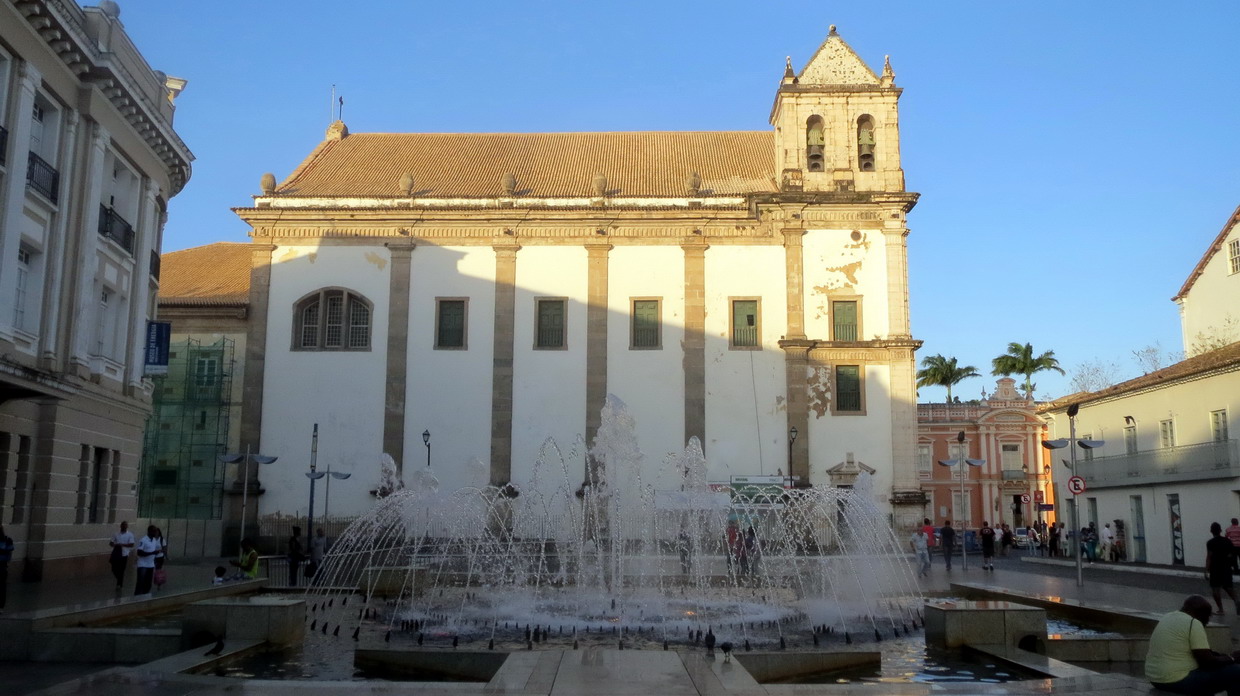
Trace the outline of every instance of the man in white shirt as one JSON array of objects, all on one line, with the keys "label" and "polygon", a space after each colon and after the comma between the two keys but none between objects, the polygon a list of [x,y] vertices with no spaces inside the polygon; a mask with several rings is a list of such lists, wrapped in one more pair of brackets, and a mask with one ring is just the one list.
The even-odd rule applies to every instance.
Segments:
[{"label": "man in white shirt", "polygon": [[1112,560],[1114,547],[1115,535],[1110,523],[1106,523],[1101,533],[1101,549],[1100,558],[1105,561]]},{"label": "man in white shirt", "polygon": [[111,569],[117,583],[117,591],[123,587],[123,580],[130,550],[135,546],[135,537],[128,529],[128,521],[122,521],[120,525],[120,531],[112,536],[109,544],[112,548],[110,559]]},{"label": "man in white shirt", "polygon": [[923,527],[916,529],[910,540],[910,544],[917,558],[919,565],[919,576],[922,577],[928,576],[930,568],[929,543],[929,539]]},{"label": "man in white shirt", "polygon": [[157,555],[163,549],[158,537],[158,532],[155,525],[148,526],[147,535],[138,540],[135,549],[137,557],[136,565],[137,577],[135,589],[135,595],[145,595],[151,593],[152,583],[155,567],[155,560]]}]

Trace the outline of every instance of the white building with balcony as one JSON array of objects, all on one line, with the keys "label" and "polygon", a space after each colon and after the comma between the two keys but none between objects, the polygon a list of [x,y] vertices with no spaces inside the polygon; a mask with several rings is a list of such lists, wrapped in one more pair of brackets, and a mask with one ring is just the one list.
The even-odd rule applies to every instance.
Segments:
[{"label": "white building with balcony", "polygon": [[66,0],[0,0],[0,522],[18,546],[12,563],[27,580],[101,570],[106,563],[106,539],[123,518],[136,523],[136,486],[144,426],[150,410],[149,386],[144,377],[144,338],[159,284],[159,253],[167,203],[189,180],[192,155],[173,130],[173,98],[185,83],[152,69],[131,42],[120,23],[117,3],[107,0],[87,9]]},{"label": "white building with balcony", "polygon": [[[1235,437],[1240,431],[1240,341],[1240,332],[1233,332],[1240,303],[1240,209],[1226,223],[1174,299],[1180,306],[1187,360],[1098,392],[1072,395],[1042,408],[1054,439],[1069,436],[1068,405],[1079,403],[1076,430],[1078,438],[1106,440],[1105,446],[1094,450],[1078,449],[1077,473],[1086,481],[1087,490],[1079,496],[1080,525],[1123,522],[1128,560],[1202,566],[1211,521],[1227,526],[1231,517],[1240,517],[1240,448]],[[1052,468],[1061,510],[1071,511],[1071,496],[1066,484],[1071,470],[1057,462]],[[1056,458],[1067,459],[1067,450],[1056,450]],[[1059,517],[1071,525],[1071,514]]]}]

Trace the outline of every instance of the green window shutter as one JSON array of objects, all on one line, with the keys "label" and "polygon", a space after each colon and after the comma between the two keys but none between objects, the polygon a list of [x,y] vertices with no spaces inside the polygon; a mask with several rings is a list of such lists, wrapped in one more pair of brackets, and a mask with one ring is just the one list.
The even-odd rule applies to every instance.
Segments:
[{"label": "green window shutter", "polygon": [[461,300],[441,300],[439,304],[436,346],[442,348],[464,348],[465,324],[465,302]]},{"label": "green window shutter", "polygon": [[857,301],[833,301],[832,305],[833,323],[833,340],[840,341],[858,341],[857,306]]},{"label": "green window shutter", "polygon": [[861,411],[861,383],[859,366],[842,366],[835,367],[836,387],[836,411]]},{"label": "green window shutter", "polygon": [[758,304],[756,300],[734,300],[733,305],[733,318],[732,345],[738,347],[758,347]]},{"label": "green window shutter", "polygon": [[565,346],[564,336],[565,302],[561,300],[539,300],[538,304],[537,347],[542,348],[561,348]]},{"label": "green window shutter", "polygon": [[636,348],[654,348],[660,346],[659,325],[659,304],[657,300],[639,300],[633,302],[633,328],[632,345]]}]

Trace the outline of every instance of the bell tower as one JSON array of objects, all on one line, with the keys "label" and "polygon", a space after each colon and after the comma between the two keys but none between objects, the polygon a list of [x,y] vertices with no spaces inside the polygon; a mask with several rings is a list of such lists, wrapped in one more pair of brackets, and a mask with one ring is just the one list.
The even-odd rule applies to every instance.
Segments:
[{"label": "bell tower", "polygon": [[888,59],[881,75],[876,75],[839,35],[832,24],[828,36],[799,74],[795,73],[789,58],[769,120],[775,129],[776,169],[781,190],[825,192],[904,192],[904,178],[900,162],[898,118],[898,100],[902,90],[894,86],[894,75]]}]

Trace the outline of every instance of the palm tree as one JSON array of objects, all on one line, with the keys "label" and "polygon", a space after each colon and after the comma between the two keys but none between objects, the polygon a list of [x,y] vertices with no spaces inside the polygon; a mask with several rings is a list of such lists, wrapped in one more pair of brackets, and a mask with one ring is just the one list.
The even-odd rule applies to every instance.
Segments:
[{"label": "palm tree", "polygon": [[1009,344],[1006,354],[1000,355],[992,360],[993,369],[992,374],[1007,376],[1018,374],[1025,376],[1024,388],[1027,398],[1031,398],[1035,386],[1031,381],[1032,376],[1037,372],[1051,370],[1058,372],[1062,375],[1066,373],[1060,366],[1052,351],[1047,351],[1035,357],[1031,343],[1022,344],[1014,342]]},{"label": "palm tree", "polygon": [[922,368],[917,373],[917,386],[944,386],[947,390],[947,402],[951,403],[952,399],[951,392],[952,387],[967,378],[981,376],[975,366],[968,366],[958,367],[956,357],[946,358],[939,354],[925,357],[922,362]]}]

